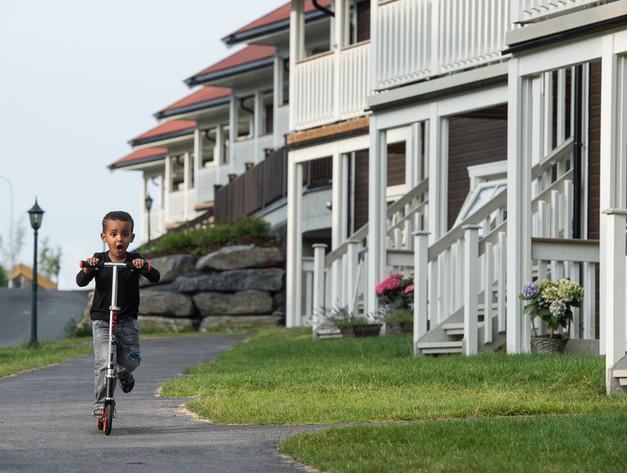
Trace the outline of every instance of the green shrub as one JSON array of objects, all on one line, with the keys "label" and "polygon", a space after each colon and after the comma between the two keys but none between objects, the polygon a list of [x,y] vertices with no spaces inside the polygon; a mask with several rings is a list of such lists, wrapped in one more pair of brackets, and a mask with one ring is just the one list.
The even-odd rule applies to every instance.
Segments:
[{"label": "green shrub", "polygon": [[230,244],[248,243],[252,241],[258,242],[271,240],[269,223],[261,219],[245,217],[232,224],[218,224],[198,229],[187,229],[169,232],[151,244],[145,246],[140,250],[147,256],[155,256],[182,252],[199,255],[211,249]]}]

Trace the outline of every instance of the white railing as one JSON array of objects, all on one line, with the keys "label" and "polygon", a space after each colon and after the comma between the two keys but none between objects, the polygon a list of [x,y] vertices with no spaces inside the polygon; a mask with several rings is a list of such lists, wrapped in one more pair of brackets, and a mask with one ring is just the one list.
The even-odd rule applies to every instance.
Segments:
[{"label": "white railing", "polygon": [[512,18],[512,23],[525,23],[541,21],[551,17],[571,12],[575,10],[607,3],[607,0],[510,0],[511,4]]},{"label": "white railing", "polygon": [[367,105],[367,96],[369,91],[370,49],[370,42],[366,43],[361,43],[347,47],[340,51],[339,55],[340,65],[340,77],[338,95],[339,119],[345,119],[355,117],[363,113]]},{"label": "white railing", "polygon": [[167,208],[167,215],[165,223],[166,225],[172,223],[185,221],[185,217],[184,213],[185,207],[185,192],[183,191],[170,192],[172,193],[167,194],[168,202],[169,206]]},{"label": "white railing", "polygon": [[295,129],[302,129],[316,126],[333,121],[334,105],[333,87],[335,70],[335,57],[333,52],[327,52],[298,62],[294,71],[295,79],[294,99],[290,105],[294,110]]},{"label": "white railing", "polygon": [[364,113],[369,86],[370,48],[369,42],[349,46],[337,51],[331,51],[307,58],[298,62],[295,69],[295,89],[293,93],[293,102],[289,105],[294,108],[294,128],[300,130],[358,116]]},{"label": "white railing", "polygon": [[[463,312],[464,328],[464,351],[468,356],[479,352],[479,313],[483,313],[483,343],[492,343],[493,325],[495,318],[498,332],[506,332],[506,292],[507,270],[506,265],[507,193],[503,190],[475,212],[459,223],[437,242],[428,247],[426,234],[416,236],[416,274],[428,274],[427,283],[416,291],[417,298],[414,309],[415,325],[415,342],[420,349],[419,339],[426,334],[428,325],[432,329]],[[573,139],[568,139],[532,168],[532,183],[536,193],[532,201],[532,211],[535,237],[571,238],[572,209],[573,203],[571,158],[573,147]],[[566,263],[564,272],[559,272],[557,262],[552,262],[550,270],[543,270],[541,265],[536,268],[536,275],[557,277],[562,274],[571,274],[571,267]],[[558,173],[557,179],[553,180],[555,169]]]},{"label": "white railing", "polygon": [[[318,284],[320,297],[314,303],[314,312],[324,307],[346,307],[351,314],[357,311],[368,313],[365,296],[367,271],[367,245],[368,223],[354,233],[341,245],[324,257],[318,268],[314,268],[314,281]],[[388,266],[395,271],[406,271],[412,269],[413,261],[411,257],[413,242],[411,235],[415,231],[424,229],[427,220],[428,200],[428,179],[425,179],[407,194],[387,208],[387,232],[386,246],[388,254]],[[324,248],[317,249],[324,254]]]},{"label": "white railing", "polygon": [[501,50],[505,49],[505,34],[509,27],[509,0],[397,0],[380,5],[377,18],[376,71],[377,89],[383,89],[500,60]]}]

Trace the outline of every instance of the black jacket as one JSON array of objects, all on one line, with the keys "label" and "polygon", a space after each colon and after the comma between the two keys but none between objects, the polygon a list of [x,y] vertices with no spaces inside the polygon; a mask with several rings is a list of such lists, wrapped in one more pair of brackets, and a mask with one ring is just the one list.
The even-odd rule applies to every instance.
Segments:
[{"label": "black jacket", "polygon": [[[139,278],[140,274],[154,283],[159,281],[160,275],[157,269],[151,266],[150,271],[131,269],[118,270],[118,285],[117,306],[121,308],[118,314],[118,319],[137,318],[139,305]],[[111,304],[112,275],[113,269],[108,267],[97,270],[91,270],[88,274],[82,270],[77,274],[76,281],[79,287],[85,287],[94,277],[96,281],[95,293],[91,310],[91,320],[109,320],[109,308]],[[102,253],[94,253],[93,257],[106,262],[111,262],[107,252]],[[130,262],[135,259],[144,258],[138,253],[127,253],[125,261]]]}]

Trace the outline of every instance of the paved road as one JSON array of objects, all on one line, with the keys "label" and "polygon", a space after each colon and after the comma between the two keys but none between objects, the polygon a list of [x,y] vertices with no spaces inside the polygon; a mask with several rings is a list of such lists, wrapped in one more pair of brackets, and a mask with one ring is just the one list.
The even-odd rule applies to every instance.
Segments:
[{"label": "paved road", "polygon": [[229,472],[275,472],[279,473],[302,472],[302,468],[280,458],[276,453],[276,444],[288,434],[307,429],[307,427],[219,426],[194,420],[177,409],[183,400],[157,398],[154,393],[162,383],[181,373],[184,368],[209,359],[241,340],[241,335],[203,337],[183,337],[143,341],[142,347],[142,365],[136,373],[137,383],[132,393],[124,394],[117,390],[117,417],[114,421],[112,434],[108,437],[97,431],[94,419],[91,415],[92,397],[92,362],[90,357],[84,357],[40,370],[0,379],[0,472],[68,473],[73,472],[105,473],[138,472],[214,473]]},{"label": "paved road", "polygon": [[[38,292],[38,340],[44,340],[57,339],[66,337],[66,325],[71,320],[80,321],[87,302],[87,291],[67,291],[45,290],[40,288]],[[0,288],[0,346],[13,346],[29,341],[31,332],[31,315],[32,293],[30,289],[14,289]]]}]

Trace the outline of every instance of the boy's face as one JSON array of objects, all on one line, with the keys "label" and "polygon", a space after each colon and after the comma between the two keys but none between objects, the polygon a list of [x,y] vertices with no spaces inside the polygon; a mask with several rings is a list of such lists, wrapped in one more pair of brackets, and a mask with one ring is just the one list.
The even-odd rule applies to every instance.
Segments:
[{"label": "boy's face", "polygon": [[122,258],[126,255],[126,251],[131,242],[134,240],[134,233],[132,233],[131,222],[127,221],[116,220],[108,219],[106,222],[105,232],[101,234],[101,238],[108,246],[111,255],[118,258]]}]

